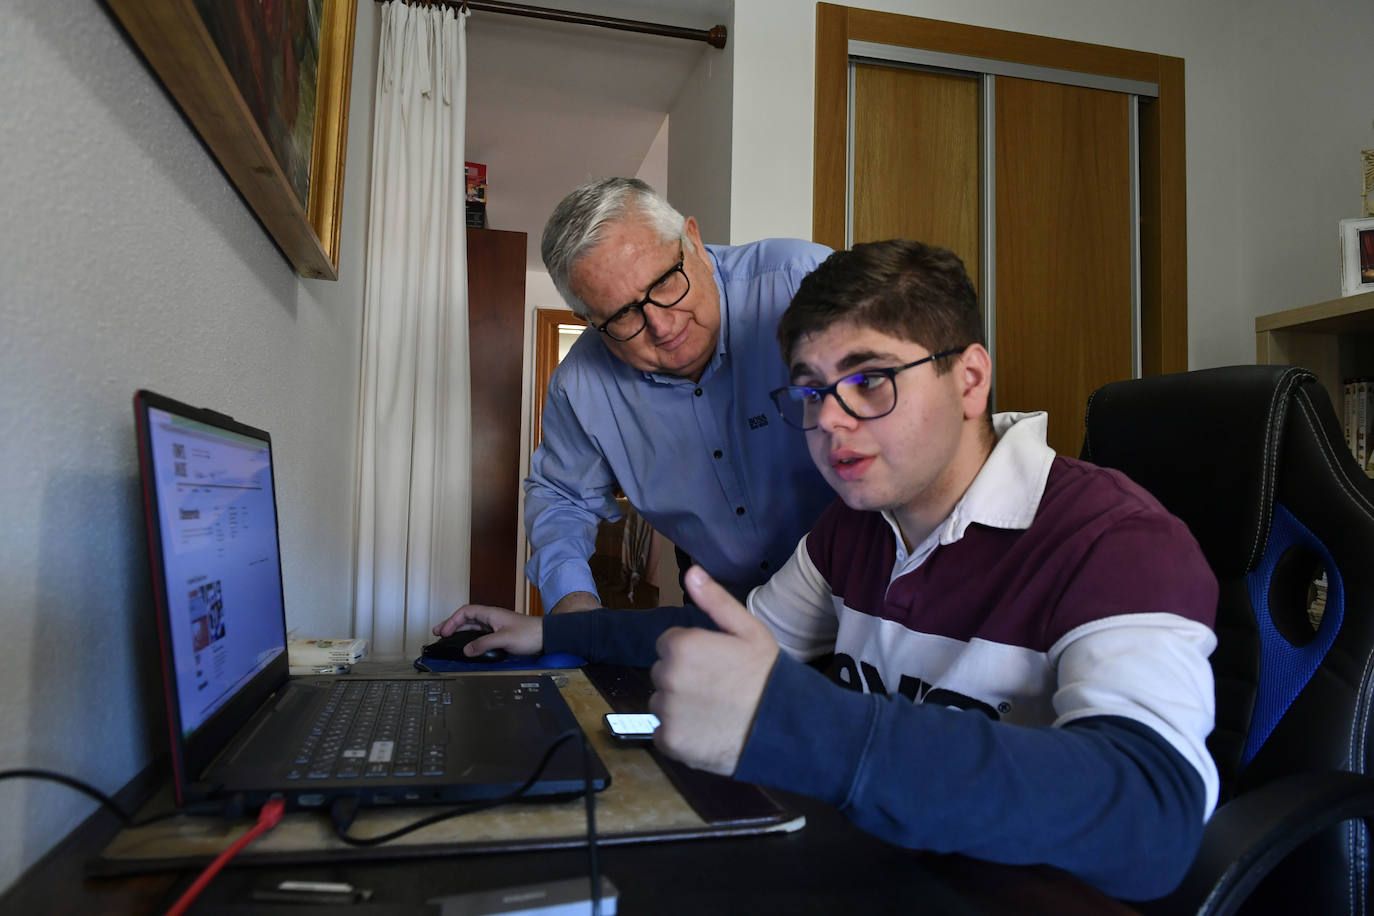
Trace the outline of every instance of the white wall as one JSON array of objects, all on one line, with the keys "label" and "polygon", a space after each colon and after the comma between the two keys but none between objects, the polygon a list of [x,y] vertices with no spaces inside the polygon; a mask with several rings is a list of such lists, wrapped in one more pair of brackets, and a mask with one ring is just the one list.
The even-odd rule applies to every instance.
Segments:
[{"label": "white wall", "polygon": [[[725,49],[705,48],[696,67],[683,85],[668,114],[673,131],[668,160],[669,181],[671,186],[670,202],[683,214],[697,217],[703,242],[725,245],[730,241],[730,216],[732,181],[732,147],[730,134],[733,106],[734,80],[734,42],[728,41]],[[733,21],[726,26],[733,35]]]},{"label": "white wall", "polygon": [[[223,411],[274,433],[289,626],[327,636],[350,631],[355,421],[361,303],[362,250],[372,78],[370,55],[364,50],[354,77],[340,282],[303,281],[293,272],[102,3],[19,0],[7,5],[0,34],[0,163],[0,392],[0,547],[3,612],[0,616],[0,767],[42,767],[62,771],[112,794],[137,774],[166,744],[137,479],[131,397],[139,386]],[[1,782],[0,888],[6,885],[94,808],[87,798],[52,783]],[[372,47],[374,3],[362,3],[357,46]]]},{"label": "white wall", "polygon": [[[668,193],[669,179],[670,119],[666,114],[634,177],[639,178],[666,197]],[[542,235],[542,225],[540,229]]]},{"label": "white wall", "polygon": [[[1171,0],[1145,4],[1122,0],[868,0],[862,7],[1178,56],[1186,61],[1190,363],[1193,368],[1255,361],[1253,316],[1339,296],[1338,219],[1358,215],[1360,147],[1374,145],[1368,41],[1369,0],[1333,0],[1298,6],[1278,0],[1195,2]],[[771,235],[811,235],[815,6],[790,0],[740,0],[730,38],[735,53],[730,237],[736,243]]]}]

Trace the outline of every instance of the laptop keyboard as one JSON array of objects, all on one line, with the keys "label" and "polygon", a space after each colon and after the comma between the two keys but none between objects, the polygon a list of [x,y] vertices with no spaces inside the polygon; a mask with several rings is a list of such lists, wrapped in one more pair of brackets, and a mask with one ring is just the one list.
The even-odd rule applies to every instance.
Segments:
[{"label": "laptop keyboard", "polygon": [[445,707],[452,703],[452,695],[439,682],[418,680],[375,680],[358,682],[339,681],[332,686],[328,698],[293,759],[286,778],[306,780],[430,776],[443,776],[446,758],[444,720]]}]

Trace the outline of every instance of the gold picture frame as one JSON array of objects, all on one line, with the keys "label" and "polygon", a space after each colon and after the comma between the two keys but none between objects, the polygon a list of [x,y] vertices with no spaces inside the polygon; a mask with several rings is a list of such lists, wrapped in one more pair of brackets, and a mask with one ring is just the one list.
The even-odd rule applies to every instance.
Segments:
[{"label": "gold picture frame", "polygon": [[[218,29],[222,44],[218,46],[211,28],[225,23],[207,22],[193,0],[106,0],[112,10],[297,273],[317,279],[337,279],[343,185],[357,0],[292,0],[296,24],[311,33],[294,42],[263,44],[245,42],[231,54],[236,64],[250,74],[280,76],[283,57],[292,72],[287,84],[298,107],[287,112],[295,133],[283,142],[276,109],[288,110],[279,92],[262,91],[250,103],[221,51],[225,29]],[[205,4],[213,19],[220,18],[250,38],[261,4]],[[303,46],[316,51],[313,82],[293,55]],[[313,95],[313,129],[305,131],[296,115],[309,109],[308,96]],[[252,84],[253,88],[284,85],[279,77]],[[307,150],[300,138],[308,133],[311,139]],[[307,12],[318,7],[318,22]]]}]

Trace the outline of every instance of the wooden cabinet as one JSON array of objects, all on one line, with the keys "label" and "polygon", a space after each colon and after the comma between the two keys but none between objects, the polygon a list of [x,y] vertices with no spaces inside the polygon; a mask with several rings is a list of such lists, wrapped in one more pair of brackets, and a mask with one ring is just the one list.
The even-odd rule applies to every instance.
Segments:
[{"label": "wooden cabinet", "polygon": [[1327,390],[1338,415],[1342,415],[1344,379],[1363,376],[1374,377],[1374,291],[1260,316],[1255,319],[1258,363],[1300,365],[1313,371]]},{"label": "wooden cabinet", "polygon": [[467,228],[467,243],[472,402],[472,496],[470,601],[509,608],[515,606],[519,536],[518,509],[525,311],[526,233]]}]

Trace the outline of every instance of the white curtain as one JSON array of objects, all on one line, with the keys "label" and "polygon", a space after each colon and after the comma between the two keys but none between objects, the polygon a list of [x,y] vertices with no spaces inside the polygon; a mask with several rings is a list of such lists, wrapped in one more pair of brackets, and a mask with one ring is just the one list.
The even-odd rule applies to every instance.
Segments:
[{"label": "white curtain", "polygon": [[375,110],[365,296],[359,430],[355,636],[372,639],[372,653],[413,655],[431,638],[430,627],[466,601],[469,593],[470,463],[471,424],[466,255],[464,149],[466,82],[465,17],[448,8],[423,8],[395,0],[383,5]]}]

